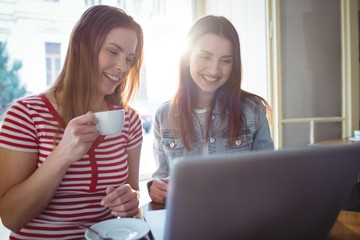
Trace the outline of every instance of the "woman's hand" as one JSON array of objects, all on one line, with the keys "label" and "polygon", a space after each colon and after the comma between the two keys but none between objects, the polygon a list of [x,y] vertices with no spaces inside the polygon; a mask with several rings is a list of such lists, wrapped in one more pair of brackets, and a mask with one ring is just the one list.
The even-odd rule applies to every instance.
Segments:
[{"label": "woman's hand", "polygon": [[107,207],[112,210],[112,214],[118,217],[132,217],[138,214],[139,208],[139,198],[138,191],[131,188],[130,184],[125,184],[118,187],[119,188],[110,187],[106,189],[106,195],[102,201],[101,200],[101,205]]},{"label": "woman's hand", "polygon": [[169,177],[165,177],[167,178],[160,178],[154,179],[150,188],[149,194],[152,201],[160,203],[165,203],[168,189],[168,185]]},{"label": "woman's hand", "polygon": [[67,159],[69,162],[69,164],[78,160],[84,156],[87,152],[94,142],[99,135],[99,133],[96,128],[97,120],[95,116],[92,112],[88,112],[88,113],[75,118],[70,121],[66,127],[62,139],[57,147],[57,151],[61,152],[63,159]]}]

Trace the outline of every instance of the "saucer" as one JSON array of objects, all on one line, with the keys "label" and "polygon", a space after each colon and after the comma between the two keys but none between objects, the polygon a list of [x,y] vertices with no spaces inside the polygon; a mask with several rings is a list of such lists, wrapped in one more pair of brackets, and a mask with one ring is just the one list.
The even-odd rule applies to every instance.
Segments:
[{"label": "saucer", "polygon": [[356,139],[355,137],[350,137],[349,140],[355,142],[360,142],[360,139]]},{"label": "saucer", "polygon": [[[146,235],[150,230],[148,223],[142,220],[135,218],[120,218],[118,219],[113,219],[100,222],[92,225],[91,228],[95,230],[100,233],[104,237],[110,237],[116,240],[135,240],[140,239]],[[99,239],[97,235],[87,229],[84,235],[87,240],[97,240]]]}]

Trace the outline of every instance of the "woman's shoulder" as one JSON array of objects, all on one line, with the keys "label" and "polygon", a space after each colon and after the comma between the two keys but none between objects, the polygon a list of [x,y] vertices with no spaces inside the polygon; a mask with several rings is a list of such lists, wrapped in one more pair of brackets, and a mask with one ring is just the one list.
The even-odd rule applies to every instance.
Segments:
[{"label": "woman's shoulder", "polygon": [[141,112],[139,111],[135,108],[129,106],[129,107],[125,109],[121,106],[117,109],[124,109],[125,116],[130,117],[128,118],[133,120],[135,119],[139,119],[140,121],[141,117]]},{"label": "woman's shoulder", "polygon": [[165,113],[166,115],[169,111],[171,106],[171,101],[169,100],[167,101],[166,101],[159,105],[156,111],[156,115],[160,115]]},{"label": "woman's shoulder", "polygon": [[135,114],[139,115],[138,110],[131,106],[129,106],[125,108],[121,105],[117,105],[109,103],[108,105],[110,110],[124,110],[125,114],[129,114],[131,115]]},{"label": "woman's shoulder", "polygon": [[34,106],[43,106],[45,105],[44,96],[43,94],[40,94],[36,95],[30,95],[18,98],[13,101],[14,102],[9,103],[9,108],[12,108],[22,106],[29,108],[31,108]]},{"label": "woman's shoulder", "polygon": [[242,103],[242,112],[246,118],[250,121],[249,119],[253,119],[255,121],[263,121],[260,119],[264,119],[271,118],[271,109],[269,105],[266,101],[266,100],[261,97],[257,95],[250,95],[243,98]]},{"label": "woman's shoulder", "polygon": [[37,95],[31,95],[18,98],[9,103],[4,107],[1,109],[0,114],[1,120],[8,121],[8,118],[17,119],[23,121],[32,122],[31,118],[34,116],[38,116],[47,112],[48,107],[46,103],[41,94]]},{"label": "woman's shoulder", "polygon": [[243,97],[242,98],[242,105],[245,111],[246,110],[255,111],[260,109],[264,109],[266,108],[265,104],[265,100],[259,96],[257,95],[247,95]]}]

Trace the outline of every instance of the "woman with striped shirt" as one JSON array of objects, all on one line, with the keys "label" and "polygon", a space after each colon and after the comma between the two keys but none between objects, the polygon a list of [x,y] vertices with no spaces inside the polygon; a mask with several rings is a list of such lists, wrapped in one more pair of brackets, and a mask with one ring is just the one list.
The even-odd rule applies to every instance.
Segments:
[{"label": "woman with striped shirt", "polygon": [[[97,222],[118,217],[133,217],[138,213],[139,197],[139,185],[138,181],[139,163],[142,139],[142,129],[140,117],[128,104],[138,91],[140,71],[143,57],[143,34],[141,26],[119,8],[101,5],[97,5],[86,10],[74,28],[71,37],[68,50],[63,68],[58,78],[49,90],[40,94],[26,97],[15,102],[7,112],[0,133],[0,216],[5,226],[11,230],[10,239],[83,239],[84,231],[79,225],[84,224],[89,226]],[[93,113],[113,109],[125,109],[125,123],[122,131],[114,135],[100,135],[95,126],[97,121]]]}]

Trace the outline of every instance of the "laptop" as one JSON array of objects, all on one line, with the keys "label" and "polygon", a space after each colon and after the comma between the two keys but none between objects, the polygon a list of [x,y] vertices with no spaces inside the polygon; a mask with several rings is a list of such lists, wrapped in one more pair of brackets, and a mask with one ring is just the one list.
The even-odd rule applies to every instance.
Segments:
[{"label": "laptop", "polygon": [[151,211],[144,213],[145,220],[149,223],[153,237],[157,240],[226,239],[320,239],[326,237],[334,223],[347,198],[360,170],[360,144],[341,145],[324,148],[320,147],[289,149],[273,151],[262,151],[228,155],[220,155],[182,161],[176,164],[171,173],[170,188],[165,210]]}]

